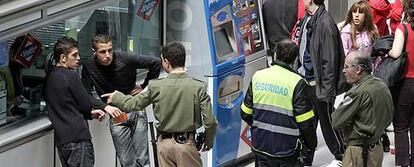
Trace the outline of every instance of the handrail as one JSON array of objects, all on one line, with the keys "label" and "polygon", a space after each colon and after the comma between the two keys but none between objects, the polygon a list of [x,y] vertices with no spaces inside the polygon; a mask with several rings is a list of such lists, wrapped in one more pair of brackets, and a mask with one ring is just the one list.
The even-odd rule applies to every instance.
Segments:
[{"label": "handrail", "polygon": [[28,119],[13,123],[9,126],[3,127],[0,130],[0,153],[8,150],[33,140],[37,138],[53,132],[52,129],[50,120],[48,119],[46,115],[41,115],[34,118]]}]

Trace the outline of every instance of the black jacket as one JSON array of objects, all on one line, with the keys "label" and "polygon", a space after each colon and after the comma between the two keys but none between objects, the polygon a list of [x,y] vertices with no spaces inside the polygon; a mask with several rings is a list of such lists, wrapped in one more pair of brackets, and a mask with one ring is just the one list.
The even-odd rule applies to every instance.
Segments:
[{"label": "black jacket", "polygon": [[99,96],[106,93],[110,93],[117,90],[125,94],[129,94],[133,90],[136,85],[136,81],[137,69],[148,69],[148,72],[144,82],[140,85],[143,89],[148,85],[148,81],[152,79],[158,78],[160,71],[161,67],[161,63],[159,58],[154,57],[150,56],[145,56],[131,55],[125,52],[113,52],[113,60],[111,64],[107,66],[103,66],[98,63],[95,56],[94,56],[89,59],[83,64],[82,75],[82,82],[90,96],[92,103],[93,101],[94,108],[98,108],[103,110],[107,105],[106,103],[106,99],[98,99],[92,96],[93,88],[95,88],[96,92]]},{"label": "black jacket", "polygon": [[[345,57],[341,40],[340,33],[333,18],[326,10],[324,5],[320,5],[319,8],[309,21],[306,27],[310,37],[309,41],[310,47],[308,47],[312,62],[316,84],[316,95],[319,100],[328,101],[333,101],[336,95],[342,94],[344,92],[350,87],[346,82],[345,76],[342,71],[344,64]],[[306,20],[311,15],[307,14],[302,20]],[[301,21],[302,24],[305,21]]]},{"label": "black jacket", "polygon": [[298,18],[297,14],[298,10],[298,0],[268,0],[264,2],[263,7],[263,11],[264,23],[266,34],[269,44],[269,50],[274,52],[274,48],[279,41],[289,38],[291,32]]}]

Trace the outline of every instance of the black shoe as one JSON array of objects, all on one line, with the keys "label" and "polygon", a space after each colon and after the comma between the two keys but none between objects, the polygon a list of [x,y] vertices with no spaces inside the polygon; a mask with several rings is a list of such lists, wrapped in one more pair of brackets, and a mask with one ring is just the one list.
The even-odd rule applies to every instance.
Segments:
[{"label": "black shoe", "polygon": [[383,147],[383,151],[386,152],[390,152],[390,146],[388,145],[384,145]]},{"label": "black shoe", "polygon": [[314,156],[315,150],[306,150],[305,152],[303,149],[301,154],[304,166],[312,166],[312,164]]},{"label": "black shoe", "polygon": [[385,132],[381,137],[382,137],[383,151],[386,152],[390,152],[390,143],[391,145],[389,138]]}]

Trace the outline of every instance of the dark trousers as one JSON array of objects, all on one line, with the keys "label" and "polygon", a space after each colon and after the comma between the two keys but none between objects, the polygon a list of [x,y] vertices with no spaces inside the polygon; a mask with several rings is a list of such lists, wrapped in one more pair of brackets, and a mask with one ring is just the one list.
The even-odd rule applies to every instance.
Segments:
[{"label": "dark trousers", "polygon": [[[330,151],[335,157],[335,159],[340,160],[342,160],[342,156],[345,152],[346,148],[342,132],[333,128],[332,125],[332,120],[331,115],[334,110],[333,103],[334,105],[334,101],[330,102],[322,101],[317,99],[315,92],[315,88],[313,85],[310,90],[310,94],[312,102],[314,113],[315,111],[316,116],[319,121],[321,129],[325,142],[327,145]],[[315,132],[316,134],[316,130],[315,128]],[[316,123],[317,125],[317,120]]]},{"label": "dark trousers", "polygon": [[63,167],[93,167],[94,165],[94,152],[93,145],[90,139],[85,141],[77,142],[64,144],[60,146],[57,147],[60,160]]},{"label": "dark trousers", "polygon": [[[414,160],[411,155],[411,160],[409,152],[411,148],[411,154],[414,154],[414,113],[413,115],[414,109],[414,78],[410,79],[406,79],[402,82],[399,93],[398,98],[397,107],[395,111],[393,121],[395,137],[395,149],[396,153],[395,162],[396,165],[407,166],[414,166]],[[408,135],[408,131],[410,131],[410,141]]]},{"label": "dark trousers", "polygon": [[255,155],[255,167],[303,167],[304,165],[299,159],[299,154],[294,155],[289,157],[284,157],[280,158],[272,157],[253,151],[253,152]]}]

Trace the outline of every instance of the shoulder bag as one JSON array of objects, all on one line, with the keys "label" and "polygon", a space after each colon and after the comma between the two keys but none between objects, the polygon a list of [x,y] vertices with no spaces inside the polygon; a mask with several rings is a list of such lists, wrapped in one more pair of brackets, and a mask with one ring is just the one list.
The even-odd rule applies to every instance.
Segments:
[{"label": "shoulder bag", "polygon": [[373,75],[383,80],[386,85],[390,87],[395,86],[398,82],[402,80],[404,76],[406,60],[407,58],[407,54],[405,50],[408,36],[408,32],[407,28],[405,24],[403,24],[404,28],[404,45],[402,53],[399,57],[395,59],[391,57],[384,57],[379,63],[373,72]]}]

